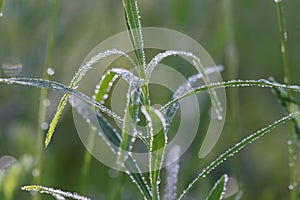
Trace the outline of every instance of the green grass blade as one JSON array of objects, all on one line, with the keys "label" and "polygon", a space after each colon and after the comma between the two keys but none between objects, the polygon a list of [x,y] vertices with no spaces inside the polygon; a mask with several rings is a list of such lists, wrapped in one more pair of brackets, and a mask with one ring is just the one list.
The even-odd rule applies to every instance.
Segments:
[{"label": "green grass blade", "polygon": [[[191,52],[183,51],[169,50],[162,53],[157,54],[150,62],[147,67],[146,72],[146,81],[148,82],[150,79],[153,71],[163,59],[166,59],[167,57],[174,56],[181,56],[186,58],[191,59],[191,63],[195,68],[198,72],[200,74],[202,74],[204,82],[207,86],[210,82],[209,78],[206,73],[205,69],[201,62],[200,58],[199,58],[192,53]],[[213,110],[218,118],[218,119],[222,119],[223,117],[223,110],[220,102],[218,97],[216,93],[213,89],[209,88],[208,90],[210,95],[212,104]]]},{"label": "green grass blade", "polygon": [[89,200],[91,199],[83,196],[81,196],[75,193],[66,192],[62,191],[59,189],[55,189],[47,187],[36,185],[31,185],[29,186],[23,186],[21,189],[25,191],[34,191],[42,193],[49,194],[56,198],[57,199],[62,199],[66,198],[78,200]]},{"label": "green grass blade", "polygon": [[160,169],[161,171],[162,164],[164,157],[165,147],[167,143],[166,127],[166,123],[164,118],[161,112],[158,110],[152,107],[142,107],[141,110],[142,112],[145,116],[148,123],[149,128],[150,132],[150,140],[149,161],[150,179],[153,197],[153,199],[160,199],[159,196],[159,188],[158,190],[159,183]]},{"label": "green grass blade", "polygon": [[[90,106],[86,103],[79,99],[72,98],[71,105],[81,114],[83,118],[95,128],[99,134],[111,149],[113,153],[117,154],[118,149],[121,143],[121,139],[120,135],[117,131],[106,119],[100,112],[96,111]],[[136,184],[140,191],[146,199],[151,200],[150,190],[149,186],[140,170],[138,165],[130,155],[124,164],[127,170],[127,173],[135,184]],[[133,171],[138,173],[130,173]],[[96,114],[96,119],[95,117]]]},{"label": "green grass blade", "polygon": [[216,182],[209,195],[206,199],[207,200],[219,200],[223,199],[224,194],[226,190],[226,185],[228,181],[228,177],[226,174],[224,175]]},{"label": "green grass blade", "polygon": [[134,48],[138,63],[138,68],[139,76],[143,78],[145,78],[145,69],[146,65],[144,47],[143,37],[142,32],[142,28],[139,15],[138,4],[137,0],[123,0],[123,6],[124,8],[127,27],[130,33],[131,42],[132,42]]},{"label": "green grass blade", "polygon": [[97,107],[100,111],[115,119],[120,122],[122,121],[122,118],[116,114],[111,111],[111,110],[95,101],[89,97],[82,93],[74,90],[69,87],[57,82],[47,80],[30,78],[0,78],[0,84],[16,84],[41,88],[48,88],[48,89],[60,91],[69,95],[73,95],[93,106]]},{"label": "green grass blade", "polygon": [[[92,67],[95,63],[99,62],[102,59],[109,56],[114,55],[118,55],[123,56],[129,60],[134,66],[136,66],[135,62],[125,53],[122,51],[115,49],[111,49],[113,50],[107,50],[103,52],[99,52],[83,65],[81,66],[75,75],[72,79],[69,87],[72,89],[76,89],[77,88],[80,81],[85,75]],[[62,113],[69,98],[69,94],[65,94],[60,101],[59,105],[53,119],[52,119],[46,138],[45,143],[46,148],[50,142],[60,117]]]},{"label": "green grass blade", "polygon": [[229,158],[235,155],[247,145],[260,138],[271,131],[279,125],[284,123],[298,116],[299,116],[300,112],[296,112],[284,117],[270,125],[252,134],[233,146],[224,153],[219,156],[216,160],[212,162],[196,177],[181,194],[179,198],[179,200],[184,198],[189,191],[193,188],[198,181],[205,177],[213,170],[222,163]]},{"label": "green grass blade", "polygon": [[235,80],[224,82],[213,83],[211,84],[199,87],[189,92],[188,92],[177,98],[172,100],[166,104],[160,110],[164,110],[175,103],[184,98],[191,95],[211,89],[225,88],[232,87],[251,87],[255,86],[265,88],[281,88],[295,92],[299,93],[300,91],[300,86],[296,85],[288,85],[277,83],[273,83],[269,81],[264,79],[259,79],[261,80]]},{"label": "green grass blade", "polygon": [[136,125],[138,118],[139,107],[141,94],[141,90],[138,88],[133,88],[131,84],[128,89],[127,96],[127,101],[123,120],[122,133],[122,138],[120,148],[119,148],[117,161],[118,165],[122,165],[127,158],[128,157],[128,153],[132,150],[133,144],[136,139],[137,134]]},{"label": "green grass blade", "polygon": [[[190,91],[194,89],[192,87],[191,85],[195,83],[197,81],[203,78],[202,74],[200,73],[188,77],[187,81],[178,87],[174,93],[172,99],[175,99],[185,94],[185,93]],[[179,107],[179,103],[177,102],[170,106],[165,110],[164,115],[166,119],[167,126],[167,130],[173,120],[177,111]],[[215,67],[211,67],[205,68],[205,73],[207,74],[211,74],[217,72],[219,72],[223,70],[223,67],[221,66],[213,66]]]}]

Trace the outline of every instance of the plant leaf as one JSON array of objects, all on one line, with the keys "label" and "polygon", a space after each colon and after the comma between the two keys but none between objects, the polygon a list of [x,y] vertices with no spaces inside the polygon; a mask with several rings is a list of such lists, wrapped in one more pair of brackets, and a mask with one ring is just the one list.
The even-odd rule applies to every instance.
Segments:
[{"label": "plant leaf", "polygon": [[[203,78],[202,74],[200,73],[199,73],[188,77],[187,81],[178,87],[173,95],[172,99],[175,99],[179,97],[192,90],[193,90],[192,86],[190,86],[198,80]],[[173,120],[174,117],[179,107],[179,102],[177,102],[170,106],[164,111],[164,115],[166,119],[167,127],[168,128]],[[215,67],[211,67],[205,68],[205,73],[207,74],[211,74],[217,72],[219,72],[223,70],[223,67],[221,66],[213,66]]]},{"label": "plant leaf", "polygon": [[[129,60],[134,66],[136,66],[135,62],[125,53],[122,51],[115,49],[111,49],[113,50],[107,50],[103,52],[98,53],[83,65],[81,66],[75,75],[72,79],[70,85],[68,86],[72,89],[76,89],[77,88],[80,81],[85,74],[91,69],[94,64],[98,62],[102,59],[109,56],[114,55],[118,55],[123,56]],[[50,124],[48,132],[46,137],[45,144],[46,148],[49,145],[55,129],[62,113],[69,98],[69,94],[65,94],[61,99],[58,106],[57,110]]]},{"label": "plant leaf", "polygon": [[138,117],[139,107],[141,94],[141,90],[138,88],[133,88],[131,84],[130,85],[127,94],[127,101],[123,120],[122,133],[122,138],[120,148],[119,148],[117,161],[118,165],[122,165],[127,158],[128,157],[128,153],[132,150],[133,144],[136,139],[137,132],[136,128],[136,124]]},{"label": "plant leaf", "polygon": [[292,113],[289,115],[284,117],[270,125],[252,134],[233,146],[224,153],[219,156],[216,160],[212,162],[196,177],[181,194],[179,198],[179,200],[184,198],[187,193],[192,189],[199,180],[203,178],[218,166],[226,160],[231,157],[238,153],[241,150],[247,145],[258,139],[275,128],[279,125],[284,123],[287,121],[299,116],[300,112],[294,112],[296,113]]},{"label": "plant leaf", "polygon": [[228,177],[225,173],[215,184],[206,200],[219,200],[223,199],[224,194],[226,189],[226,185],[228,181]]},{"label": "plant leaf", "polygon": [[[111,149],[113,153],[117,154],[118,149],[121,143],[121,139],[120,135],[117,131],[106,119],[100,112],[96,111],[90,106],[86,103],[79,99],[72,97],[69,101],[73,107],[77,110],[80,115],[98,131],[98,133],[103,139]],[[130,155],[124,164],[126,168],[126,172],[137,186],[144,197],[144,198],[149,200],[151,199],[150,190],[149,186],[140,170],[138,165]],[[137,173],[130,173],[132,172],[139,172]]]},{"label": "plant leaf", "polygon": [[[177,55],[192,59],[191,63],[195,68],[198,72],[200,74],[202,74],[202,77],[206,85],[210,84],[209,78],[206,73],[204,67],[201,62],[200,58],[199,58],[192,53],[191,52],[183,51],[182,51],[169,50],[162,53],[157,54],[150,62],[147,67],[146,72],[146,79],[148,83],[149,79],[150,81],[151,75],[156,66],[164,59],[170,56],[175,56]],[[213,109],[218,119],[222,119],[223,118],[222,114],[223,108],[222,110],[221,104],[217,95],[215,91],[211,88],[208,89],[210,95]]]},{"label": "plant leaf", "polygon": [[29,186],[23,186],[21,189],[25,191],[34,191],[42,193],[50,194],[51,195],[57,199],[60,199],[69,198],[77,200],[89,200],[91,199],[83,196],[81,196],[75,193],[65,192],[58,189],[55,189],[47,187],[36,185],[31,185]]},{"label": "plant leaf", "polygon": [[144,78],[145,76],[145,69],[146,65],[144,49],[144,45],[142,31],[142,27],[141,25],[139,13],[137,0],[123,0],[123,6],[124,8],[127,27],[130,33],[130,37],[134,48],[135,54],[137,58],[138,64],[138,68],[139,76]]},{"label": "plant leaf", "polygon": [[147,122],[148,120],[148,125],[150,132],[150,140],[149,161],[150,179],[153,197],[155,199],[159,199],[159,188],[158,190],[159,182],[159,177],[162,164],[164,157],[165,147],[167,143],[166,124],[165,120],[161,112],[158,110],[152,107],[147,107],[143,106],[141,109],[142,113],[145,115]]},{"label": "plant leaf", "polygon": [[201,92],[211,89],[223,88],[232,87],[250,87],[255,86],[265,88],[281,88],[293,91],[294,92],[300,92],[300,86],[296,85],[288,85],[277,83],[273,83],[269,81],[264,79],[259,79],[261,80],[230,80],[232,81],[214,83],[202,86],[195,89],[189,92],[187,92],[179,97],[174,99],[163,106],[160,110],[164,110],[175,103],[184,98],[191,95]]}]

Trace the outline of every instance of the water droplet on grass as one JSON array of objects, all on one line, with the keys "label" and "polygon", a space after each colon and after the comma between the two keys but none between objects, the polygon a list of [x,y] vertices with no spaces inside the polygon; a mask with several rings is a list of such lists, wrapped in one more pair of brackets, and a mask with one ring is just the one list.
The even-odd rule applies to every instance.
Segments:
[{"label": "water droplet on grass", "polygon": [[3,17],[3,12],[0,12],[0,17]]},{"label": "water droplet on grass", "polygon": [[288,188],[289,190],[293,190],[294,188],[294,186],[293,185],[289,185]]},{"label": "water droplet on grass", "polygon": [[47,73],[49,76],[53,76],[55,74],[55,70],[53,68],[49,68],[47,69]]},{"label": "water droplet on grass", "polygon": [[34,169],[32,172],[32,176],[36,177],[40,175],[40,171],[38,169]]},{"label": "water droplet on grass", "polygon": [[41,125],[41,127],[43,130],[47,130],[49,125],[48,124],[47,122],[43,122]]},{"label": "water droplet on grass", "polygon": [[14,59],[8,62],[5,62],[2,64],[3,72],[7,75],[11,77],[15,77],[19,75],[21,73],[22,69],[22,64],[17,60],[19,59]]},{"label": "water droplet on grass", "polygon": [[51,103],[49,99],[44,99],[43,102],[44,106],[46,107],[50,106]]}]

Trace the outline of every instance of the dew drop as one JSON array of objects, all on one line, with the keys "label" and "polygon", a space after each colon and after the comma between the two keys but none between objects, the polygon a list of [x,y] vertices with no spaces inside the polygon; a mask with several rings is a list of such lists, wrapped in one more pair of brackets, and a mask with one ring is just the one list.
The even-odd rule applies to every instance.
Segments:
[{"label": "dew drop", "polygon": [[43,102],[44,106],[46,107],[50,106],[51,103],[49,99],[44,99]]},{"label": "dew drop", "polygon": [[49,68],[47,69],[47,73],[49,76],[53,76],[55,74],[55,70],[53,68]]},{"label": "dew drop", "polygon": [[283,0],[274,0],[275,3],[278,3],[282,1]]},{"label": "dew drop", "polygon": [[32,172],[32,176],[36,177],[40,175],[40,171],[38,169],[34,169]]},{"label": "dew drop", "polygon": [[43,130],[47,130],[49,125],[48,124],[47,122],[43,122],[41,125],[41,127]]},{"label": "dew drop", "polygon": [[0,17],[3,17],[3,12],[0,12]]},{"label": "dew drop", "polygon": [[22,65],[19,61],[18,59],[14,58],[9,61],[5,62],[2,64],[3,72],[7,75],[11,77],[15,77],[19,75],[21,73],[22,69]]},{"label": "dew drop", "polygon": [[294,188],[294,186],[293,185],[289,185],[288,188],[289,190],[293,190]]}]

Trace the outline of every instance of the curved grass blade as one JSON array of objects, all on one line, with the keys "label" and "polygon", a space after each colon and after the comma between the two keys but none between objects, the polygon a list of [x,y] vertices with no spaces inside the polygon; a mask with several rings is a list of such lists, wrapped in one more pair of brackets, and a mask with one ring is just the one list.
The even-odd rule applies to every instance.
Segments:
[{"label": "curved grass blade", "polygon": [[132,42],[137,59],[138,63],[138,68],[139,76],[143,78],[145,78],[145,69],[146,65],[144,48],[144,44],[142,32],[142,28],[140,20],[140,16],[139,13],[137,0],[123,0],[123,6],[124,8],[127,27],[130,33],[131,42]]},{"label": "curved grass blade", "polygon": [[[173,95],[172,99],[175,99],[192,90],[194,90],[193,89],[191,85],[204,77],[201,75],[203,74],[199,73],[188,77],[187,81],[178,87]],[[167,128],[167,130],[170,125],[176,113],[179,108],[179,102],[177,102],[170,106],[164,111],[164,115],[166,119]],[[205,73],[207,74],[211,74],[216,72],[220,72],[224,69],[223,68],[222,66],[213,66],[215,67],[211,67],[205,68]]]},{"label": "curved grass blade", "polygon": [[300,92],[300,86],[296,85],[288,85],[277,83],[273,83],[269,81],[264,79],[259,79],[261,80],[230,80],[232,81],[214,83],[207,85],[202,86],[197,88],[192,91],[186,93],[175,99],[174,99],[166,104],[161,108],[161,111],[164,110],[175,103],[184,98],[191,95],[201,92],[211,89],[225,88],[230,87],[250,87],[255,86],[265,88],[281,88],[295,92]]},{"label": "curved grass blade", "polygon": [[177,191],[178,177],[180,167],[179,163],[180,153],[180,146],[179,145],[172,147],[168,155],[167,162],[168,163],[173,163],[166,167],[167,174],[166,185],[165,189],[164,200],[175,200],[177,195]]},{"label": "curved grass blade", "polygon": [[[164,59],[170,56],[175,56],[177,55],[192,59],[192,64],[199,73],[200,75],[201,73],[205,84],[207,85],[210,83],[209,78],[206,73],[204,67],[201,62],[200,58],[199,58],[192,53],[190,52],[184,51],[180,51],[171,50],[161,53],[157,54],[150,62],[147,67],[146,72],[146,79],[147,83],[150,79],[152,73],[156,66]],[[213,89],[208,89],[209,93],[211,97],[212,106],[214,111],[215,112],[217,117],[221,120],[223,118],[222,114],[223,108],[222,110],[221,104],[218,97],[216,93]]]},{"label": "curved grass blade", "polygon": [[[98,62],[103,58],[113,55],[117,55],[124,56],[136,67],[135,63],[127,54],[122,51],[115,49],[111,49],[113,50],[108,50],[104,52],[101,52],[92,57],[91,59],[82,66],[79,69],[75,75],[72,79],[70,85],[68,86],[72,89],[76,89],[77,88],[80,81],[85,74],[91,69],[94,64]],[[68,100],[69,96],[69,94],[65,94],[61,99],[56,112],[50,124],[48,132],[46,137],[45,144],[46,148],[49,145],[55,129],[59,120],[63,110]]]},{"label": "curved grass blade", "polygon": [[[105,141],[112,151],[113,153],[117,154],[118,149],[121,143],[121,139],[120,135],[117,131],[106,119],[100,112],[96,111],[90,106],[81,100],[76,98],[71,98],[69,101],[73,107],[77,110],[79,114],[81,114],[84,119],[96,129],[99,135]],[[128,159],[124,162],[124,166],[125,166],[127,170],[126,172],[137,186],[146,200],[151,200],[150,188],[139,167],[135,160],[129,155]],[[130,173],[133,171],[139,173]]]},{"label": "curved grass blade", "polygon": [[294,112],[296,113],[292,113],[289,115],[284,117],[270,125],[252,134],[245,138],[241,141],[230,148],[224,153],[219,156],[216,160],[212,162],[195,178],[181,194],[179,198],[179,200],[183,199],[188,192],[193,188],[198,181],[205,177],[213,170],[218,166],[229,158],[235,155],[247,145],[260,138],[271,131],[279,125],[284,123],[298,116],[299,116],[300,112]]},{"label": "curved grass blade", "polygon": [[42,193],[49,194],[56,198],[57,199],[63,199],[68,198],[78,200],[89,200],[91,199],[83,196],[81,196],[75,193],[65,192],[58,189],[55,189],[47,187],[36,185],[31,185],[29,186],[23,186],[21,189],[25,191],[34,191]]},{"label": "curved grass blade", "polygon": [[225,173],[215,184],[209,195],[206,199],[207,200],[222,200],[226,190],[226,185],[228,181],[228,177]]},{"label": "curved grass blade", "polygon": [[148,120],[148,125],[150,132],[150,142],[149,161],[150,179],[153,197],[153,199],[160,199],[158,185],[159,187],[159,177],[162,164],[164,157],[165,147],[167,144],[166,123],[164,118],[161,112],[158,110],[152,107],[147,107],[143,106],[141,109],[142,113],[145,115],[147,122]]},{"label": "curved grass blade", "polygon": [[89,97],[82,93],[74,90],[69,87],[57,82],[47,80],[30,78],[0,78],[0,84],[16,84],[30,86],[40,88],[46,88],[54,90],[60,91],[69,95],[73,95],[93,106],[97,107],[100,111],[115,119],[120,122],[122,121],[122,118],[116,114],[111,111],[111,110],[95,101]]},{"label": "curved grass blade", "polygon": [[131,151],[137,135],[136,124],[138,120],[139,104],[140,104],[141,90],[138,88],[133,87],[131,83],[130,85],[127,94],[127,101],[123,120],[122,133],[122,138],[120,147],[118,152],[117,163],[118,165],[122,166],[124,162],[125,160],[126,162],[129,152]]},{"label": "curved grass blade", "polygon": [[[283,109],[285,114],[287,114],[291,112],[298,111],[300,110],[299,107],[300,103],[295,99],[289,95],[286,89],[280,88],[273,88],[272,90],[274,94],[275,94],[281,105]],[[296,133],[298,140],[300,140],[300,118],[295,118],[291,121],[293,121],[295,133]],[[270,81],[276,83],[274,79],[275,78],[269,78]],[[290,108],[290,112],[289,110]]]}]

